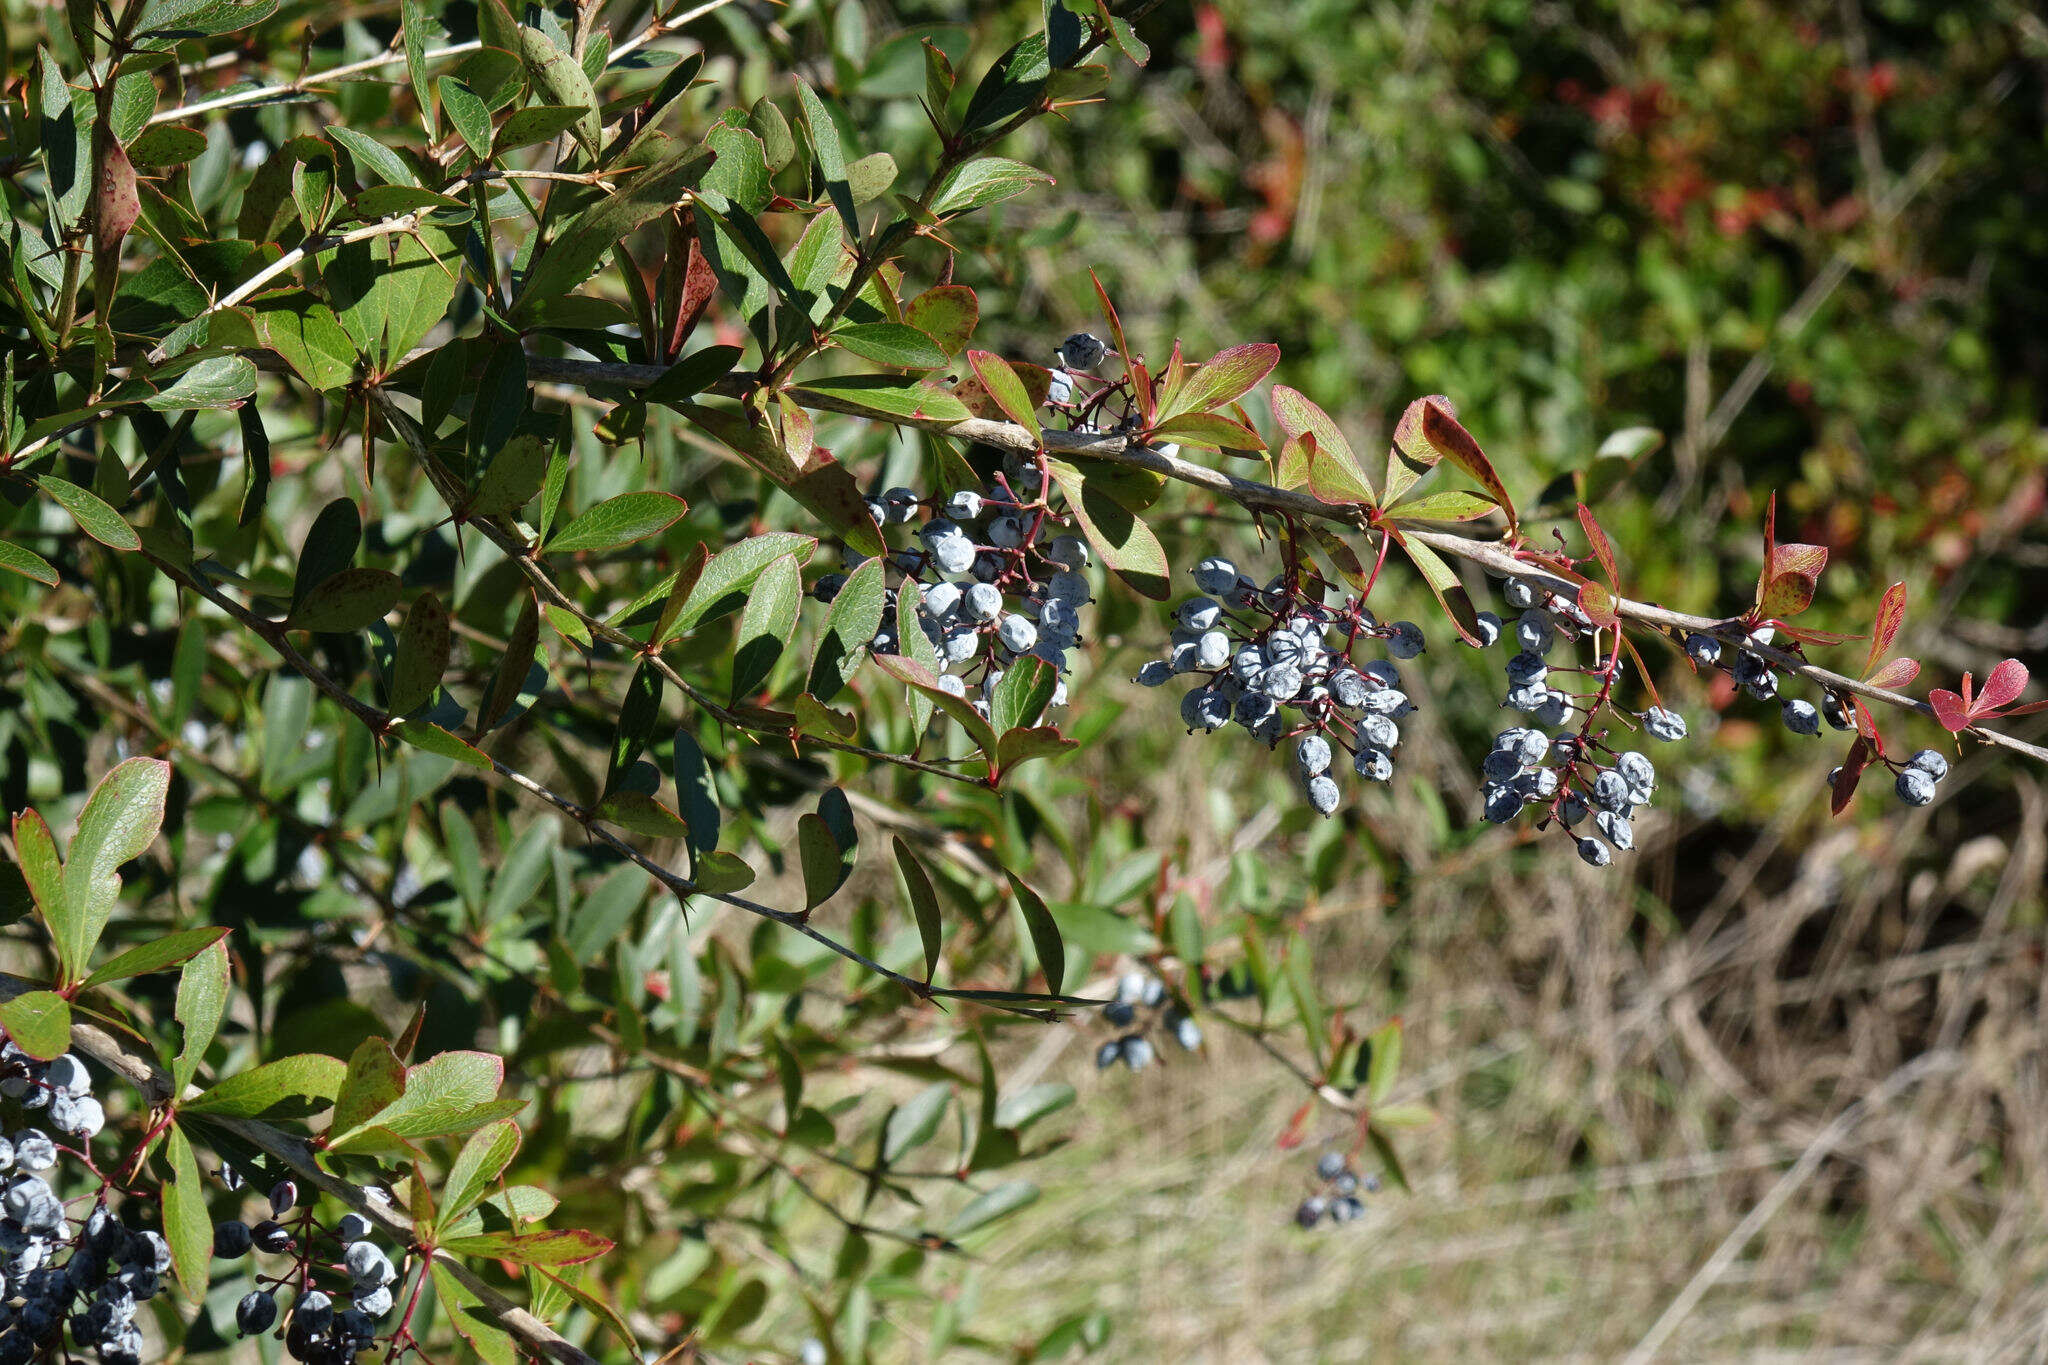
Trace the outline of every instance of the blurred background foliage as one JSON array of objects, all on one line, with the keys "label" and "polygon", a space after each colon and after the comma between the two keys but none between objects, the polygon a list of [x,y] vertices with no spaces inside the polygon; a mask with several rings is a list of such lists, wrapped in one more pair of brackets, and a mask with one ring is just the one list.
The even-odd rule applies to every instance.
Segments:
[{"label": "blurred background foliage", "polygon": [[[935,1079],[979,1080],[975,1050],[937,1010],[907,1011],[785,935],[711,913],[678,934],[673,908],[503,795],[413,754],[378,767],[365,740],[249,650],[219,649],[195,696],[133,700],[174,673],[160,585],[154,634],[109,638],[80,599],[7,625],[0,773],[9,808],[86,787],[86,735],[118,713],[125,742],[172,746],[193,788],[160,905],[232,925],[260,965],[248,1054],[342,1045],[425,998],[433,1046],[496,1037],[542,1101],[520,1177],[557,1188],[575,1221],[621,1239],[602,1274],[653,1337],[697,1330],[749,1359],[795,1359],[806,1335],[851,1358],[1277,1360],[1617,1358],[1642,1345],[1674,1357],[2027,1358],[2048,1308],[2048,1056],[2039,1029],[2048,808],[2038,772],[1973,753],[1926,811],[1873,799],[1833,821],[1821,786],[1838,746],[1799,738],[1663,663],[1695,737],[1666,760],[1682,800],[1644,826],[1638,856],[1602,876],[1521,833],[1478,825],[1476,756],[1497,724],[1489,670],[1442,639],[1422,661],[1400,780],[1314,822],[1278,762],[1234,739],[1188,740],[1165,702],[1121,683],[1166,632],[1159,609],[1112,593],[1067,727],[1094,742],[995,798],[920,795],[914,778],[750,750],[713,766],[734,844],[782,857],[821,784],[858,777],[863,827],[942,841],[961,978],[1010,963],[995,868],[1034,866],[1091,987],[1172,941],[1176,906],[1191,906],[1221,972],[1245,929],[1280,955],[1298,942],[1328,1008],[1365,1031],[1400,1016],[1409,1060],[1397,1094],[1437,1111],[1405,1148],[1412,1192],[1377,1195],[1364,1222],[1304,1235],[1289,1222],[1318,1150],[1352,1145],[1352,1120],[1303,1103],[1300,1038],[1257,1035],[1248,1005],[1205,1010],[1206,1047],[1142,1074],[1094,1074],[1097,1023],[992,1022],[987,1036],[1042,1198],[952,1256],[849,1230],[813,1199],[862,1200],[860,1161],[778,1167],[745,1097],[775,1091],[784,1055],[813,1066],[802,1100],[870,1151],[895,1109]],[[1167,3],[1140,24],[1153,62],[1006,147],[1057,182],[959,226],[954,277],[980,294],[979,345],[1034,362],[1096,316],[1087,271],[1099,273],[1142,350],[1280,342],[1279,380],[1307,391],[1368,451],[1413,396],[1447,393],[1526,507],[1571,475],[1595,494],[1633,595],[1704,613],[1746,606],[1771,491],[1787,532],[1833,551],[1814,624],[1860,630],[1890,580],[1913,593],[1902,644],[1940,685],[2009,653],[2048,667],[2042,387],[2048,371],[2048,26],[2025,6],[1885,0],[1685,3]],[[797,2],[783,9],[736,3],[708,22],[705,114],[776,93],[791,62],[841,95],[867,148],[924,164],[920,38],[976,73],[1041,17],[1039,4]],[[689,534],[722,536],[753,513],[678,422],[656,419],[639,454],[605,453],[578,407],[576,505],[655,479],[693,492]],[[565,655],[524,752],[591,788],[622,674]],[[500,618],[457,657],[474,681],[511,624],[512,574],[425,534],[434,503],[378,490],[381,525]],[[349,484],[322,442],[339,414],[305,409],[272,426],[277,518],[299,524]],[[896,884],[874,840],[834,919],[890,963],[915,959]],[[324,66],[379,50],[395,29],[393,6],[286,11]],[[1251,529],[1190,499],[1167,501],[1177,568],[1219,547],[1262,564]],[[881,485],[911,477],[921,452],[888,432],[838,424],[819,433]],[[235,147],[288,137],[293,110],[241,111],[191,176],[236,177]],[[374,915],[333,871],[329,826],[369,826]],[[405,116],[403,86],[359,81],[332,103],[357,128]],[[619,1006],[677,1043],[667,1062],[615,1064]],[[393,965],[363,926],[404,921],[425,958]],[[9,0],[10,73],[50,10]],[[944,1226],[967,1198],[941,1177],[933,1204],[891,1226]],[[236,490],[188,468],[225,544]],[[779,905],[802,893],[792,856],[751,893]],[[467,877],[458,823],[481,845],[488,883]],[[430,794],[458,819],[389,819]],[[1935,741],[1932,723],[1887,721],[1909,748]],[[931,279],[944,253],[924,244],[909,271]],[[321,716],[341,754],[300,743]]]}]

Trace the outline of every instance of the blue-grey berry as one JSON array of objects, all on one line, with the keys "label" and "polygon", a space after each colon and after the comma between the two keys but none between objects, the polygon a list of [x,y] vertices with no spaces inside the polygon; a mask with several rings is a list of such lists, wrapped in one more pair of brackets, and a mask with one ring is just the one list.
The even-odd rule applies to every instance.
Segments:
[{"label": "blue-grey berry", "polygon": [[1317,1173],[1320,1178],[1326,1180],[1333,1180],[1345,1171],[1347,1163],[1345,1158],[1341,1152],[1332,1150],[1323,1152],[1319,1157],[1317,1164]]},{"label": "blue-grey berry", "polygon": [[1781,712],[1785,726],[1796,734],[1816,736],[1820,733],[1820,715],[1816,707],[1802,699],[1788,698],[1782,702]]},{"label": "blue-grey berry", "polygon": [[1122,1040],[1122,1059],[1127,1068],[1133,1072],[1144,1070],[1154,1059],[1154,1051],[1149,1041],[1141,1036],[1131,1035]]},{"label": "blue-grey berry", "polygon": [[1620,774],[1631,787],[1654,788],[1656,781],[1655,768],[1647,756],[1638,751],[1629,751],[1618,755],[1613,769]]},{"label": "blue-grey berry", "polygon": [[1298,1207],[1295,1213],[1295,1222],[1304,1229],[1313,1229],[1323,1216],[1328,1206],[1326,1200],[1320,1196],[1311,1196],[1303,1201]]},{"label": "blue-grey berry", "polygon": [[226,1220],[215,1225],[213,1253],[216,1258],[235,1259],[247,1254],[252,1246],[250,1228],[238,1220]]},{"label": "blue-grey berry", "polygon": [[1536,604],[1538,594],[1536,588],[1525,579],[1510,576],[1503,584],[1503,596],[1510,606],[1519,610],[1531,608]]},{"label": "blue-grey berry", "polygon": [[1604,867],[1611,864],[1613,855],[1607,846],[1596,839],[1589,837],[1581,837],[1576,844],[1580,858],[1588,864],[1595,867]]},{"label": "blue-grey berry", "polygon": [[1924,772],[1935,782],[1942,780],[1949,773],[1949,763],[1945,756],[1939,752],[1931,749],[1923,749],[1914,753],[1907,761],[1907,767]]},{"label": "blue-grey berry", "polygon": [[1222,557],[1210,557],[1199,562],[1191,571],[1197,586],[1205,593],[1221,597],[1235,588],[1239,579],[1239,572],[1233,561]]},{"label": "blue-grey berry", "polygon": [[1332,761],[1331,746],[1322,735],[1310,734],[1303,737],[1297,745],[1295,756],[1298,768],[1305,777],[1328,771]]},{"label": "blue-grey berry", "polygon": [[1362,746],[1354,755],[1354,768],[1359,776],[1368,780],[1383,782],[1391,780],[1394,769],[1393,757],[1385,751]]},{"label": "blue-grey berry", "polygon": [[1910,806],[1924,806],[1930,804],[1935,795],[1935,780],[1925,769],[1909,766],[1900,771],[1895,781],[1895,791],[1901,800]]},{"label": "blue-grey berry", "polygon": [[277,1316],[276,1299],[270,1294],[261,1290],[248,1293],[239,1301],[236,1310],[236,1326],[243,1336],[259,1335],[269,1330],[275,1323]]},{"label": "blue-grey berry", "polygon": [[1058,348],[1057,355],[1062,364],[1070,370],[1091,371],[1107,357],[1109,350],[1107,343],[1091,334],[1083,332],[1070,335]]},{"label": "blue-grey berry", "polygon": [[1342,668],[1331,675],[1328,682],[1330,693],[1340,707],[1355,709],[1364,705],[1371,690],[1364,676],[1354,669]]},{"label": "blue-grey berry", "polygon": [[1630,804],[1630,785],[1627,778],[1616,770],[1611,769],[1598,773],[1593,783],[1591,794],[1591,803],[1604,810],[1621,811]]},{"label": "blue-grey berry", "polygon": [[1474,633],[1478,647],[1489,647],[1498,642],[1503,632],[1503,623],[1500,617],[1491,611],[1482,611],[1476,614]]},{"label": "blue-grey berry", "polygon": [[1122,1053],[1122,1040],[1114,1039],[1105,1042],[1099,1046],[1095,1058],[1095,1064],[1098,1070],[1106,1070],[1120,1060]]},{"label": "blue-grey berry", "polygon": [[1508,824],[1518,816],[1524,803],[1523,794],[1508,784],[1490,785],[1483,789],[1484,806],[1483,813],[1488,821],[1498,824]]},{"label": "blue-grey berry", "polygon": [[1333,815],[1340,801],[1341,793],[1337,783],[1326,772],[1309,778],[1306,783],[1306,794],[1312,808],[1320,815],[1327,817]]},{"label": "blue-grey berry", "polygon": [[1481,767],[1483,778],[1494,783],[1507,783],[1520,774],[1524,765],[1516,753],[1508,749],[1496,748],[1483,759]]},{"label": "blue-grey berry", "polygon": [[984,499],[978,491],[962,489],[950,494],[944,506],[945,515],[957,522],[977,520],[982,514],[984,509]]},{"label": "blue-grey berry", "polygon": [[1601,834],[1616,850],[1627,851],[1633,847],[1632,825],[1627,818],[1613,811],[1602,810],[1595,815],[1595,825]]},{"label": "blue-grey berry", "polygon": [[1715,638],[1698,632],[1688,633],[1685,643],[1686,651],[1696,665],[1700,667],[1712,667],[1719,663],[1722,650],[1721,642]]},{"label": "blue-grey berry", "polygon": [[1646,730],[1656,739],[1667,742],[1673,742],[1686,737],[1688,727],[1683,717],[1674,711],[1661,707],[1652,707],[1643,717]]},{"label": "blue-grey berry", "polygon": [[1386,639],[1387,653],[1394,658],[1404,660],[1411,659],[1426,651],[1426,640],[1419,626],[1412,621],[1396,621],[1391,628],[1391,633]]},{"label": "blue-grey berry", "polygon": [[1176,675],[1171,667],[1165,660],[1153,659],[1142,665],[1135,679],[1138,684],[1147,687],[1159,687]]}]

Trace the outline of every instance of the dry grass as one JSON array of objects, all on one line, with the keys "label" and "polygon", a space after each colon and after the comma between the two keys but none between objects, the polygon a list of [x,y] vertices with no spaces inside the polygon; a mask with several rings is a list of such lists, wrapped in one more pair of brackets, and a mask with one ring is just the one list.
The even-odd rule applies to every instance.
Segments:
[{"label": "dry grass", "polygon": [[[1084,1092],[1073,1145],[1032,1171],[1048,1196],[983,1249],[971,1276],[997,1340],[1021,1340],[1092,1304],[1115,1320],[1108,1359],[1224,1362],[1569,1359],[2031,1360],[2048,1358],[2048,1056],[2039,1022],[2048,801],[2032,774],[1963,770],[1941,806],[1915,814],[1868,795],[1882,819],[1832,823],[1812,791],[1829,760],[1808,750],[1772,823],[1738,828],[1667,815],[1624,875],[1594,875],[1554,849],[1522,852],[1500,831],[1462,849],[1437,848],[1407,801],[1367,798],[1372,832],[1412,874],[1391,885],[1362,872],[1301,910],[1325,987],[1365,1028],[1397,1009],[1409,1024],[1407,1093],[1433,1104],[1441,1121],[1405,1142],[1414,1193],[1379,1195],[1366,1224],[1302,1234],[1288,1220],[1319,1142],[1348,1142],[1348,1120],[1322,1109],[1302,1150],[1278,1145],[1303,1088],[1248,1041],[1212,1024],[1207,1055],[1139,1075],[1094,1076],[1091,1028],[1064,1030],[1023,1068],[1072,1081]],[[1208,753],[1146,772],[1124,796],[1151,813],[1153,839],[1188,846],[1184,867],[1214,874],[1224,853],[1212,811],[1188,808],[1180,793],[1224,790]],[[1453,748],[1421,716],[1406,758],[1454,792],[1468,789]],[[1285,837],[1260,850],[1276,870],[1297,854]],[[1214,759],[1242,770],[1259,757],[1237,743]]]}]

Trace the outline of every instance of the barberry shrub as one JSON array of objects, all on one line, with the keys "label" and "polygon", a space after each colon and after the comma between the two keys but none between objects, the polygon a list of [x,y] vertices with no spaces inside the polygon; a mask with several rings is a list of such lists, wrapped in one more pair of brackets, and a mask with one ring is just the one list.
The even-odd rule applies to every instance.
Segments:
[{"label": "barberry shrub", "polygon": [[[1015,199],[1059,194],[1028,160],[1026,126],[1143,76],[1145,3],[1059,0],[1004,49],[1003,24],[879,35],[858,65],[816,8],[789,15],[718,1],[660,10],[430,3],[342,16],[260,0],[81,0],[19,15],[0,191],[0,533],[0,787],[14,816],[0,899],[11,918],[0,1057],[0,1360],[188,1357],[273,1338],[292,1359],[629,1359],[694,1347],[804,1360],[865,1358],[942,1259],[1029,1204],[1067,1085],[1005,1078],[1048,1024],[1083,1023],[1101,1069],[1200,1064],[1207,1025],[1256,1038],[1308,1091],[1283,1141],[1337,1116],[1295,1220],[1350,1223],[1403,1174],[1394,1138],[1432,1116],[1399,1090],[1402,1026],[1332,1009],[1284,918],[1196,903],[1169,862],[1062,778],[1071,753],[1127,723],[1228,731],[1278,754],[1304,825],[1359,816],[1359,792],[1398,782],[1403,721],[1424,706],[1509,715],[1471,771],[1483,815],[1599,868],[1616,864],[1688,739],[1686,674],[1710,674],[1809,739],[1850,735],[1826,799],[1841,811],[1874,766],[1910,806],[1936,801],[1950,760],[1905,729],[2047,758],[2003,723],[2038,708],[2018,661],[1915,700],[1916,662],[1890,657],[1908,594],[1883,593],[1854,675],[1809,657],[1864,638],[1802,624],[1828,555],[1763,527],[1754,599],[1697,616],[1634,600],[1584,480],[1530,522],[1448,397],[1417,397],[1373,467],[1260,341],[1191,359],[1172,338],[1128,336],[1104,285],[1084,329],[982,316],[974,280]],[[1498,687],[1462,697],[1427,685],[1420,655],[1490,650]],[[918,1330],[927,1355],[973,1337],[972,1296],[935,1298]],[[1102,1341],[1104,1322],[1081,1311],[1030,1348],[1044,1356]],[[1126,707],[1121,676],[1175,694],[1154,720]],[[761,1339],[771,1298],[811,1335]]]}]

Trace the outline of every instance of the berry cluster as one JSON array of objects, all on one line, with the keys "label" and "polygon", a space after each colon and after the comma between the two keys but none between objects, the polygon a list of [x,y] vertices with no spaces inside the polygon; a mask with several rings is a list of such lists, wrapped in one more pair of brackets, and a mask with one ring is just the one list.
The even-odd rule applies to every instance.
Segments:
[{"label": "berry cluster", "polygon": [[[878,524],[886,528],[923,519],[912,546],[891,552],[887,561],[901,579],[888,589],[881,624],[870,645],[876,653],[904,653],[899,612],[906,597],[915,602],[913,618],[937,656],[940,688],[969,701],[986,716],[988,695],[1012,662],[1029,655],[1050,663],[1061,675],[1051,704],[1064,704],[1070,652],[1080,644],[1084,610],[1093,597],[1085,572],[1090,556],[1085,543],[1072,535],[1054,533],[1058,523],[1046,495],[1047,481],[1042,465],[1012,457],[995,476],[993,488],[958,490],[942,498],[923,498],[909,488],[891,488],[869,502]],[[826,574],[813,585],[813,596],[829,603],[845,585],[845,574]],[[849,569],[863,561],[857,552],[847,551]]]},{"label": "berry cluster", "polygon": [[1301,1201],[1294,1213],[1296,1223],[1305,1230],[1314,1228],[1326,1220],[1332,1223],[1348,1223],[1360,1219],[1365,1212],[1365,1205],[1358,1196],[1360,1192],[1373,1193],[1379,1189],[1379,1179],[1374,1175],[1359,1176],[1344,1153],[1331,1150],[1322,1153],[1317,1160],[1315,1172],[1319,1188]]},{"label": "berry cluster", "polygon": [[[214,1256],[234,1261],[254,1252],[288,1259],[280,1274],[255,1273],[255,1285],[237,1303],[234,1320],[245,1337],[270,1332],[280,1317],[278,1293],[288,1287],[293,1294],[283,1342],[290,1358],[313,1365],[349,1365],[378,1338],[378,1322],[393,1310],[393,1286],[400,1274],[387,1253],[370,1240],[372,1224],[356,1212],[345,1213],[328,1229],[317,1222],[312,1205],[301,1206],[296,1182],[285,1178],[268,1193],[269,1216],[252,1225],[240,1220],[221,1221],[214,1229]],[[230,1189],[244,1189],[241,1179],[224,1166],[221,1176]]]},{"label": "berry cluster", "polygon": [[[1824,690],[1818,706],[1799,698],[1779,698],[1779,676],[1772,664],[1744,646],[1771,643],[1775,633],[1771,627],[1760,627],[1735,646],[1731,661],[1722,640],[1696,632],[1689,634],[1684,647],[1696,666],[1704,669],[1725,668],[1739,688],[1758,701],[1780,700],[1783,724],[1797,735],[1818,736],[1823,723],[1836,731],[1847,732],[1857,729],[1850,703],[1832,690]],[[1949,762],[1938,750],[1921,749],[1902,762],[1893,760],[1880,752],[1875,756],[1895,773],[1894,792],[1908,806],[1925,806],[1933,800],[1938,782],[1948,774]],[[1830,786],[1842,770],[1838,767],[1829,773]]]},{"label": "berry cluster", "polygon": [[[0,1095],[79,1143],[76,1149],[61,1146],[42,1128],[29,1126],[0,1141],[0,1365],[23,1365],[41,1355],[67,1359],[64,1335],[68,1328],[72,1351],[90,1352],[105,1365],[139,1365],[144,1345],[137,1317],[141,1305],[157,1295],[170,1265],[169,1247],[160,1233],[127,1227],[107,1204],[111,1186],[91,1161],[90,1144],[106,1121],[83,1062],[68,1053],[43,1063],[23,1052],[10,1037],[0,1047]],[[63,1153],[72,1155],[97,1185],[90,1212],[75,1224],[49,1180]]]},{"label": "berry cluster", "polygon": [[[1229,560],[1213,556],[1191,570],[1201,594],[1179,603],[1167,657],[1146,661],[1135,681],[1152,688],[1186,675],[1196,682],[1182,697],[1181,716],[1191,733],[1238,725],[1270,747],[1294,738],[1296,767],[1308,801],[1321,816],[1333,815],[1341,795],[1333,768],[1340,750],[1360,777],[1385,783],[1393,774],[1393,751],[1400,741],[1399,720],[1414,710],[1392,659],[1413,659],[1427,647],[1421,629],[1409,621],[1382,626],[1358,597],[1330,607],[1304,589],[1297,573],[1282,574],[1260,589]],[[1366,641],[1377,641],[1390,658],[1355,659]]]},{"label": "berry cluster", "polygon": [[1097,1069],[1106,1069],[1120,1062],[1134,1072],[1146,1068],[1158,1054],[1146,1034],[1154,1024],[1171,1036],[1184,1051],[1193,1052],[1201,1048],[1202,1034],[1198,1024],[1176,1002],[1171,1002],[1163,980],[1136,969],[1121,976],[1114,999],[1103,1006],[1102,1015],[1109,1024],[1122,1031],[1120,1035],[1101,1044],[1095,1058]]}]

